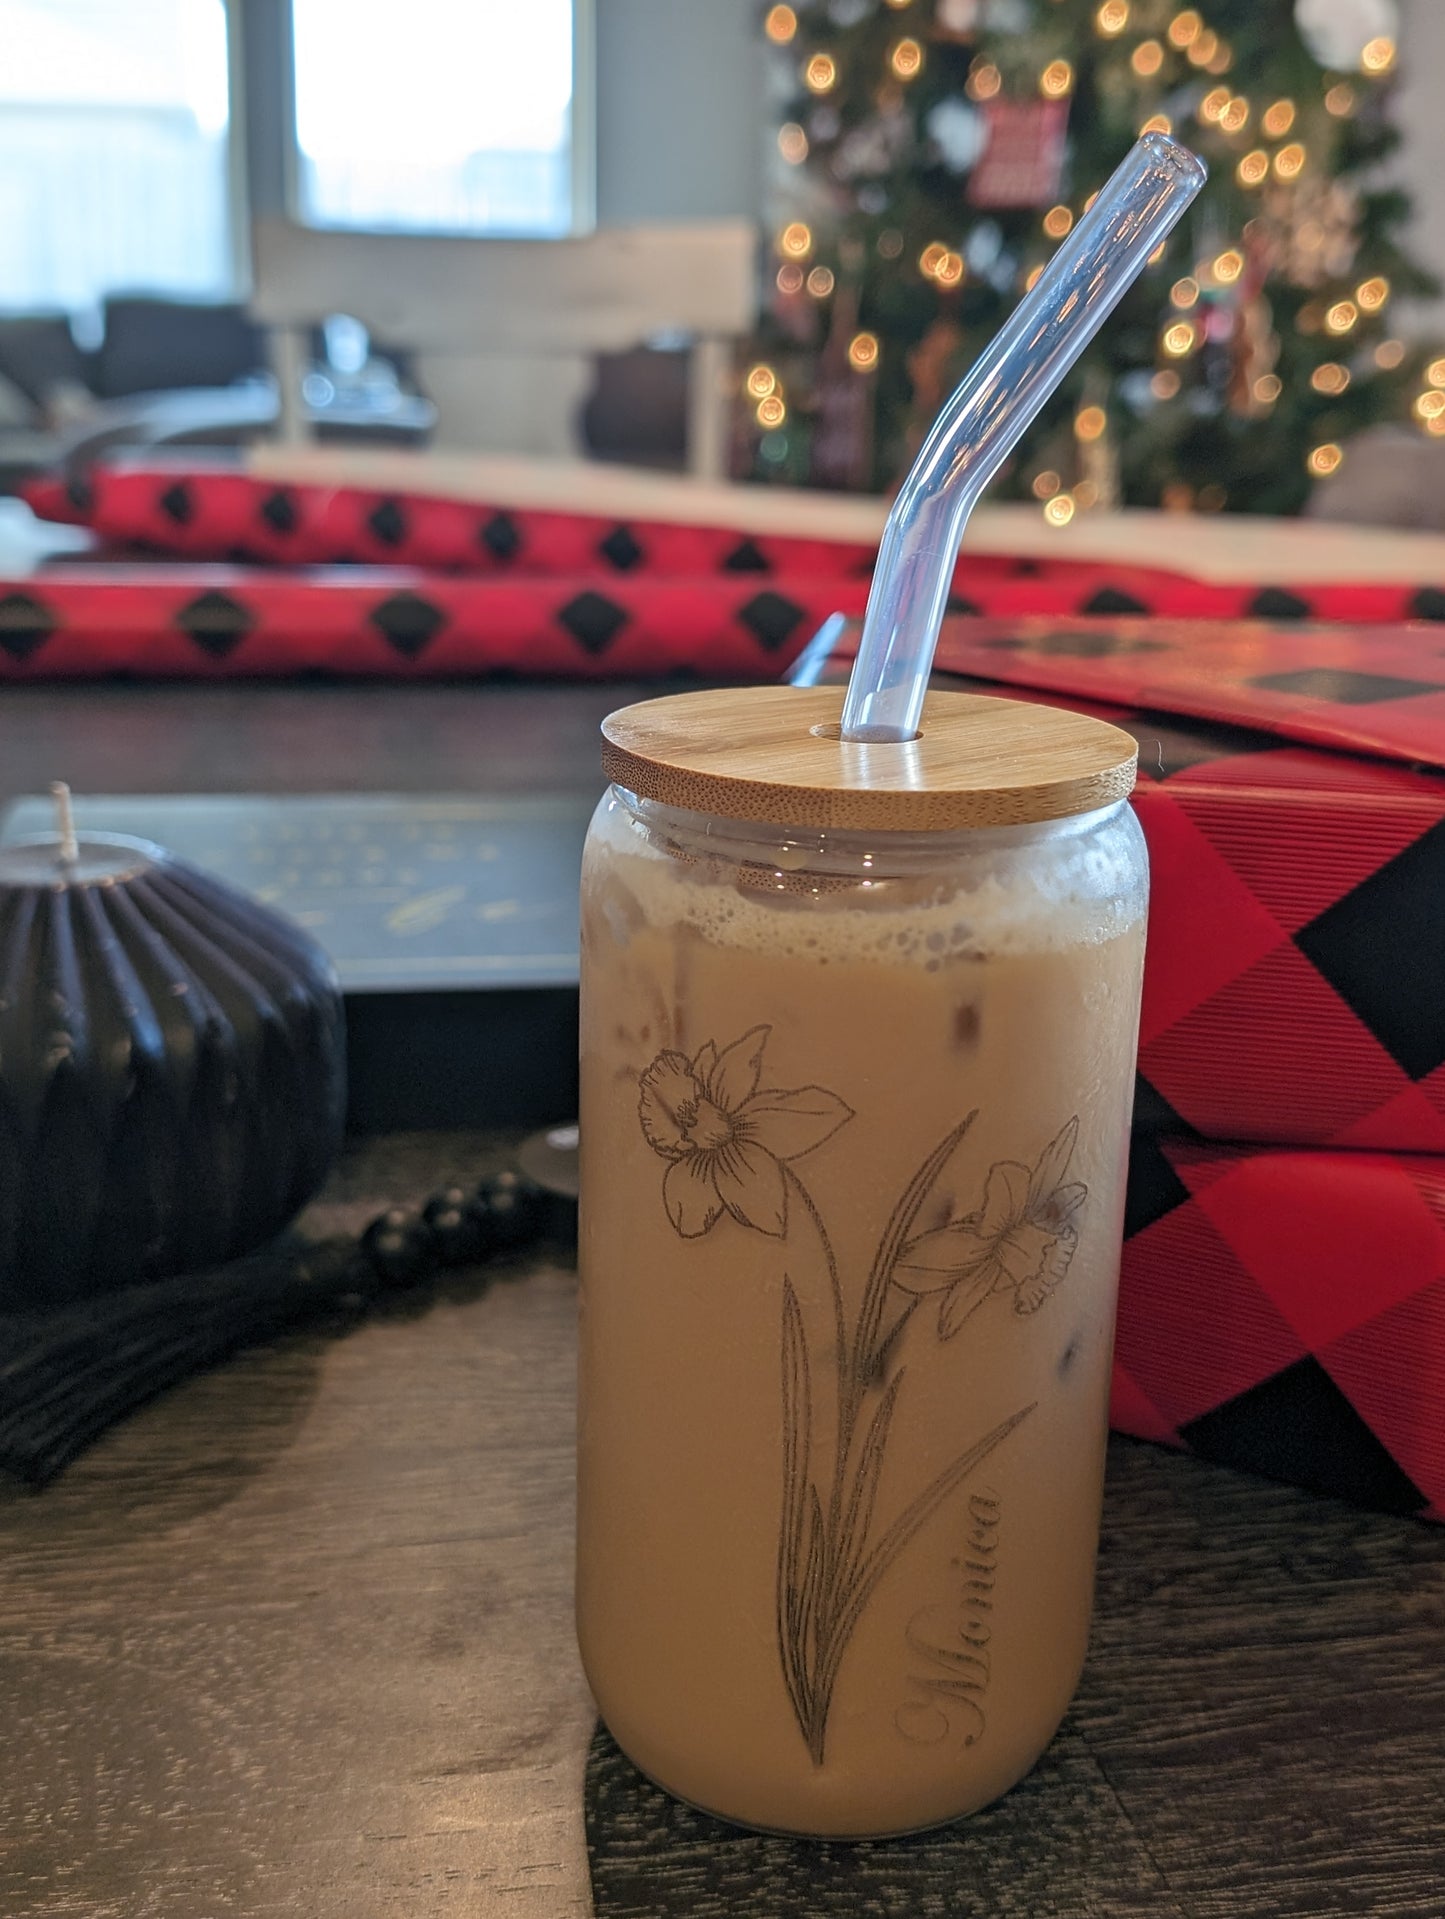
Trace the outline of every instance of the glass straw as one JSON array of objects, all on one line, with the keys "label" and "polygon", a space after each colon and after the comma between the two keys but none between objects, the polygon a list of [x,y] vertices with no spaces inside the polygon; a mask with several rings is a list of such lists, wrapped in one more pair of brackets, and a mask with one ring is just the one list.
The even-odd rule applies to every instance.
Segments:
[{"label": "glass straw", "polygon": [[858,653],[847,690],[841,729],[845,741],[894,742],[916,738],[936,643],[963,530],[981,492],[1205,182],[1207,168],[1194,154],[1162,134],[1149,133],[1139,140],[995,339],[985,350],[939,415],[899,492],[884,530]]}]

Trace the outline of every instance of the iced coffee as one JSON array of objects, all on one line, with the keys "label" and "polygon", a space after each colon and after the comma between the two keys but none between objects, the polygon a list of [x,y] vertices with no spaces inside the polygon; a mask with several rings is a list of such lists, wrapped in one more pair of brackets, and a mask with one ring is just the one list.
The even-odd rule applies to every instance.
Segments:
[{"label": "iced coffee", "polygon": [[643,1772],[698,1807],[762,1829],[858,1836],[918,1829],[980,1808],[1022,1777],[1054,1732],[1077,1682],[1088,1639],[1148,885],[1138,824],[1122,800],[1054,818],[964,830],[843,828],[713,815],[614,787],[598,809],[583,874],[581,1333],[577,1614],[584,1664],[606,1725]]}]

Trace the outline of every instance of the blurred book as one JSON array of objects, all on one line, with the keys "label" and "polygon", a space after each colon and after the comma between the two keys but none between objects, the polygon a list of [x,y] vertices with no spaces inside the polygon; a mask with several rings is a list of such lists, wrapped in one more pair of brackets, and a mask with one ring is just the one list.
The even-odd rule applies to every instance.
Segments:
[{"label": "blurred book", "polygon": [[[348,1004],[352,1130],[547,1123],[575,1107],[579,856],[594,801],[576,796],[485,797],[338,794],[321,796],[78,796],[73,804],[79,832],[117,832],[153,841],[294,918],[326,948],[337,967]],[[0,820],[0,841],[50,834],[54,816],[50,799],[19,800]]]}]

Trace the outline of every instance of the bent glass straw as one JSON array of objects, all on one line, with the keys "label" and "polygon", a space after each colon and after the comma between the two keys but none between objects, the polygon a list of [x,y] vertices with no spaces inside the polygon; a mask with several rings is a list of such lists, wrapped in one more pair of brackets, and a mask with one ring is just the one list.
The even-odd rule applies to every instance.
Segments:
[{"label": "bent glass straw", "polygon": [[1207,169],[1195,155],[1164,135],[1152,133],[1141,137],[999,334],[979,358],[938,417],[897,496],[883,535],[858,653],[845,698],[841,730],[844,741],[895,742],[916,737],[937,638],[962,534],[980,493],[1206,181]]}]

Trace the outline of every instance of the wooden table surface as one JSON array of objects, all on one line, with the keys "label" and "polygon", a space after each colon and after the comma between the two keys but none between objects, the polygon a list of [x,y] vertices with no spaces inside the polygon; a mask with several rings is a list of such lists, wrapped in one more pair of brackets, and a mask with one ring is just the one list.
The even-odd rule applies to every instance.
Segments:
[{"label": "wooden table surface", "polygon": [[[657,1794],[595,1732],[570,1629],[574,1276],[544,1256],[452,1283],[443,1297],[338,1337],[296,1336],[187,1383],[110,1435],[44,1494],[0,1491],[0,1907],[7,1919],[418,1919],[429,1913],[550,1919],[592,1911],[612,1919],[854,1913],[1196,1919],[1359,1914],[1435,1919],[1445,1910],[1445,1531],[1349,1508],[1123,1440],[1112,1451],[1093,1654],[1064,1730],[1032,1777],[997,1807],[946,1834],[888,1845],[818,1847],[733,1833]],[[354,1226],[384,1203],[485,1165],[488,1141],[420,1135],[353,1148],[315,1218],[328,1230]]]},{"label": "wooden table surface", "polygon": [[[563,1261],[533,1257],[490,1283],[463,1275],[436,1300],[337,1337],[297,1336],[189,1382],[108,1436],[41,1496],[0,1488],[0,1913],[7,1919],[423,1919],[429,1914],[526,1919],[778,1919],[792,1914],[964,1915],[968,1919],[1287,1919],[1296,1914],[1438,1919],[1445,1913],[1445,1529],[1370,1514],[1127,1441],[1112,1447],[1092,1658],[1064,1729],[1033,1775],[996,1807],[943,1835],[867,1847],[817,1846],[734,1833],[671,1803],[640,1780],[597,1731],[573,1647],[570,1610],[574,1278]],[[503,790],[596,782],[592,729],[617,690],[247,689],[23,689],[0,703],[0,798],[65,775],[85,791],[292,789]],[[316,1216],[330,1230],[483,1164],[495,1141],[417,1136],[352,1148]]]}]

